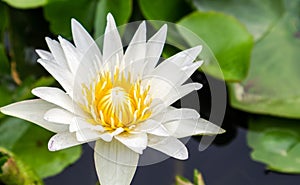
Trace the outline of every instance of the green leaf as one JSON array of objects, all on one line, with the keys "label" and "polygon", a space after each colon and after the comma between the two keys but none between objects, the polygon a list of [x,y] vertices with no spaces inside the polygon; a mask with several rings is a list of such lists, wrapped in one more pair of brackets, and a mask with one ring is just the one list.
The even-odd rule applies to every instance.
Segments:
[{"label": "green leaf", "polygon": [[[195,12],[181,19],[178,23],[195,33],[199,37],[204,40],[214,53],[224,75],[225,80],[232,81],[239,81],[245,78],[247,74],[249,65],[251,51],[253,44],[253,38],[248,32],[243,25],[234,18],[230,16],[221,13],[211,12]],[[219,69],[218,66],[212,65],[208,62],[200,68],[204,71],[216,77],[221,77],[216,73]],[[196,44],[194,38],[183,35],[188,43],[192,46]]]},{"label": "green leaf", "polygon": [[181,0],[163,0],[165,1],[159,0],[139,0],[140,10],[141,8],[142,12],[146,19],[153,20],[162,20],[172,22],[178,21],[180,18],[192,11],[191,7],[185,1]]},{"label": "green leaf", "polygon": [[106,24],[106,17],[109,12],[113,15],[117,24],[117,25],[121,25],[127,23],[131,15],[132,11],[132,0],[102,0],[98,2],[97,6],[95,19],[94,26],[95,31],[94,36],[94,38],[97,38],[103,35]]},{"label": "green leaf", "polygon": [[50,23],[50,28],[51,30],[54,34],[61,35],[67,38],[71,38],[71,18],[75,18],[78,21],[84,26],[87,31],[91,32],[92,30],[93,25],[94,21],[94,17],[96,6],[97,0],[75,0],[77,1],[71,0],[51,0],[44,8],[44,13],[45,17]]},{"label": "green leaf", "polygon": [[43,185],[42,181],[33,170],[11,152],[4,148],[0,147],[0,184],[15,185]]},{"label": "green leaf", "polygon": [[250,119],[249,127],[249,131],[247,136],[247,140],[248,144],[253,150],[250,156],[255,160],[266,164],[268,169],[280,172],[289,173],[300,173],[300,127],[299,120],[292,120],[279,118],[267,117],[260,116]]},{"label": "green leaf", "polygon": [[38,174],[42,178],[52,176],[61,172],[65,168],[75,162],[81,155],[81,147],[79,146],[70,148],[55,152],[50,152],[48,149],[48,142],[53,133],[46,130],[31,123],[27,131],[22,137],[13,147],[12,151],[19,156],[20,159],[30,165]]},{"label": "green leaf", "polygon": [[300,54],[299,50],[300,46],[300,19],[299,15],[300,7],[300,1],[287,1],[286,12],[279,21],[261,41],[257,42],[252,53],[252,61],[248,77],[243,82],[230,85],[231,104],[236,108],[246,111],[255,113],[268,114],[293,118],[300,118],[300,78],[299,74],[300,64],[299,62]]},{"label": "green leaf", "polygon": [[234,16],[246,26],[249,31],[253,35],[256,40],[262,37],[274,24],[280,17],[284,11],[284,7],[282,1],[283,0],[225,0],[219,1],[221,0],[192,0],[196,8],[201,11],[216,11],[225,13]]},{"label": "green leaf", "polygon": [[32,8],[36,8],[44,5],[47,4],[47,0],[1,0],[3,1],[10,5],[11,6],[15,8],[26,9]]},{"label": "green leaf", "polygon": [[71,148],[56,152],[52,152],[48,151],[48,142],[53,133],[50,132],[33,124],[16,118],[8,118],[3,121],[0,125],[0,147],[4,147],[10,150],[16,154],[19,158],[21,160],[29,166],[42,178],[52,176],[61,172],[65,168],[76,161],[80,157],[81,153],[81,146]]},{"label": "green leaf", "polygon": [[[20,119],[14,118],[6,118],[0,125],[0,147],[7,148],[5,149],[11,150],[16,142],[18,142],[27,131],[30,125],[31,124],[27,123]],[[16,131],[17,129],[17,133]]]},{"label": "green leaf", "polygon": [[37,87],[44,86],[48,86],[52,85],[55,81],[53,77],[41,77],[41,78],[37,80],[32,76],[30,76],[24,80],[21,85],[22,86],[17,87],[14,92],[16,92],[12,95],[13,101],[19,101],[27,99],[34,97],[32,93],[31,94],[31,90]]}]

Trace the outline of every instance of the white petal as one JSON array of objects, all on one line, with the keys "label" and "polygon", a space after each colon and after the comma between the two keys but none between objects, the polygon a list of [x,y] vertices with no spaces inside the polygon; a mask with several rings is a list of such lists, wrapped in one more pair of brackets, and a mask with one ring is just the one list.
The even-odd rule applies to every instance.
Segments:
[{"label": "white petal", "polygon": [[190,136],[195,135],[211,135],[220,134],[224,132],[224,130],[216,125],[204,119],[200,118],[198,119],[180,120],[164,123],[164,125],[174,137],[181,138]]},{"label": "white petal", "polygon": [[48,149],[51,151],[55,151],[60,150],[71,147],[84,143],[85,142],[81,142],[77,141],[76,137],[74,133],[64,132],[60,132],[62,133],[57,133],[57,134],[51,137],[48,143]]},{"label": "white petal", "polygon": [[102,63],[102,62],[98,55],[87,53],[83,56],[83,58],[77,71],[75,76],[73,89],[74,93],[73,96],[73,100],[79,103],[84,104],[84,102],[83,98],[85,98],[82,92],[83,92],[83,85],[84,85],[88,88],[90,88],[92,84],[93,83],[97,80],[100,70]]},{"label": "white petal", "polygon": [[60,66],[62,66],[62,68],[64,68],[68,70],[69,70],[67,61],[64,54],[63,50],[60,44],[55,40],[49,39],[51,38],[46,37],[45,39],[50,50],[54,58],[56,63]]},{"label": "white petal", "polygon": [[101,53],[98,47],[93,39],[90,35],[79,22],[74,19],[71,20],[72,34],[75,46],[83,53],[84,53],[88,50],[92,50],[91,54],[92,53],[94,53],[102,57]]},{"label": "white petal", "polygon": [[90,123],[89,123],[82,118],[80,117],[73,117],[73,118],[70,125],[69,130],[70,132],[74,132],[79,131],[84,129],[88,129],[87,128],[92,130],[99,131],[103,132],[104,130],[104,128],[100,125],[93,125]]},{"label": "white petal", "polygon": [[122,133],[124,130],[123,128],[117,128],[115,131],[111,132],[106,132],[102,134],[101,135],[101,139],[102,139],[107,142],[108,142],[112,141],[113,137]]},{"label": "white petal", "polygon": [[148,142],[148,146],[152,148],[162,152],[172,157],[182,160],[184,160],[188,158],[188,153],[187,149],[183,143],[174,137],[163,137],[151,135],[149,135],[148,138],[149,138]]},{"label": "white petal", "polygon": [[84,142],[88,142],[97,140],[101,138],[101,134],[103,133],[95,130],[90,129],[86,128],[88,129],[83,129],[76,132],[76,137],[78,141]]},{"label": "white petal", "polygon": [[179,99],[185,96],[193,91],[196,91],[202,88],[202,84],[198,83],[189,83],[170,91],[170,92],[166,97],[164,102],[167,107]]},{"label": "white petal", "polygon": [[52,108],[45,113],[44,118],[47,121],[57,123],[66,124],[70,124],[72,120],[75,115],[70,112],[60,108]]},{"label": "white petal", "polygon": [[145,60],[146,50],[146,23],[144,22],[142,22],[138,28],[131,41],[128,46],[124,55],[124,59],[125,63],[130,69],[128,69],[133,76],[134,80],[135,78],[135,77],[140,75],[143,71],[143,67],[145,63],[144,60]]},{"label": "white petal", "polygon": [[38,63],[39,63],[55,78],[65,90],[65,91],[71,95],[72,94],[73,82],[73,76],[69,69],[65,67],[63,67],[51,61],[43,59],[38,59]]},{"label": "white petal", "polygon": [[75,112],[78,114],[83,116],[84,114],[82,111],[75,102],[72,101],[71,97],[64,92],[60,89],[52,87],[39,87],[34,89],[33,88],[32,92],[34,95],[44,100],[54,104],[67,110],[73,113]]},{"label": "white petal", "polygon": [[97,174],[101,185],[130,185],[130,184],[135,173],[139,158],[139,154],[135,152],[128,148],[117,140],[113,140],[112,142],[106,142],[101,140],[97,140],[95,147],[95,151],[94,155]]},{"label": "white petal", "polygon": [[181,109],[174,108],[170,108],[165,112],[163,112],[152,118],[150,118],[160,122],[165,122],[177,120],[186,119],[198,119],[200,116],[198,112],[196,110],[187,108],[179,108]]},{"label": "white petal", "polygon": [[59,36],[58,38],[60,42],[60,44],[64,52],[69,68],[73,75],[76,75],[76,73],[80,63],[80,61],[82,58],[82,53],[81,53],[68,41]]},{"label": "white petal", "polygon": [[161,123],[154,120],[149,119],[141,123],[135,128],[134,127],[134,132],[140,132],[149,133],[154,135],[163,136],[169,136],[169,132],[168,131]]},{"label": "white petal", "polygon": [[120,134],[114,137],[122,143],[135,152],[142,154],[144,149],[146,149],[147,145],[147,134],[145,133],[140,133],[134,134],[122,133],[124,134]]},{"label": "white petal", "polygon": [[167,32],[167,24],[166,24],[162,26],[158,32],[149,39],[146,45],[147,49],[146,54],[147,63],[145,68],[144,70],[144,74],[146,75],[152,73],[152,72],[157,64],[161,56],[162,51],[165,43]]},{"label": "white petal", "polygon": [[49,52],[44,50],[36,49],[38,50],[35,50],[38,55],[43,59],[50,60],[54,60],[54,59],[53,55]]},{"label": "white petal", "polygon": [[181,84],[185,82],[203,63],[203,61],[197,61],[193,63],[188,66],[187,66],[182,67],[182,69],[185,73],[185,77],[187,78],[183,78],[179,83]]},{"label": "white petal", "polygon": [[0,111],[5,114],[23,119],[34,123],[44,128],[53,132],[59,132],[66,131],[68,127],[67,125],[48,122],[48,121],[44,120],[44,114],[49,110],[56,107],[54,104],[51,104],[43,100],[38,99],[36,100],[31,100],[23,101],[11,104],[1,108]]},{"label": "white petal", "polygon": [[165,62],[172,62],[177,65],[182,67],[190,65],[194,61],[201,51],[202,50],[202,46],[198,46],[188,49],[176,54],[169,58],[164,61]]},{"label": "white petal", "polygon": [[123,56],[123,48],[120,36],[116,26],[116,24],[112,15],[109,13],[107,16],[107,25],[105,31],[103,47],[103,60],[106,64],[108,61],[116,61],[117,59],[121,59]]}]

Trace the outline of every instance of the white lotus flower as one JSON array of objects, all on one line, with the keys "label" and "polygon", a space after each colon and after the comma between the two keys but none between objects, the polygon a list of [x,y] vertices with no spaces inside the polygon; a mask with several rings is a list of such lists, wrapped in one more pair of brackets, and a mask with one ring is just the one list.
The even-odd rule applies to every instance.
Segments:
[{"label": "white lotus flower", "polygon": [[138,163],[139,156],[147,146],[164,153],[175,158],[183,160],[188,158],[188,152],[185,145],[177,138],[181,138],[198,134],[221,134],[224,130],[201,118],[195,110],[185,108],[177,109],[170,105],[193,90],[201,89],[202,85],[198,83],[183,84],[195,70],[199,68],[202,62],[193,62],[201,50],[201,45],[179,53],[166,60],[156,67],[166,39],[167,25],[164,26],[146,42],[146,22],[141,23],[124,54],[121,40],[112,15],[108,13],[102,53],[88,32],[76,21],[72,19],[72,33],[75,46],[59,36],[59,42],[46,38],[47,43],[51,52],[36,50],[41,58],[37,61],[61,84],[65,91],[52,87],[41,87],[33,89],[32,93],[41,99],[18,102],[1,108],[2,113],[27,120],[56,133],[50,140],[48,146],[50,151],[55,151],[92,141],[96,141],[95,148],[95,163],[97,172],[101,185],[129,185],[133,177]]}]

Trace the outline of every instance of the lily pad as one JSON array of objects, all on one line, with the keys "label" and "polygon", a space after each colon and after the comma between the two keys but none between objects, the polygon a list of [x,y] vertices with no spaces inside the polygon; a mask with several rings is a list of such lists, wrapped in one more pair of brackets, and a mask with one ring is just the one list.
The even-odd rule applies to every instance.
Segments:
[{"label": "lily pad", "polygon": [[133,4],[132,5],[132,0],[102,0],[98,2],[96,12],[94,26],[95,31],[94,36],[94,38],[97,38],[103,35],[106,23],[106,18],[108,12],[112,13],[117,24],[117,25],[121,25],[127,23],[130,17],[132,12],[132,8]]},{"label": "lily pad", "polygon": [[[199,37],[204,40],[214,53],[224,75],[225,80],[230,81],[241,81],[246,77],[248,70],[251,52],[253,44],[253,38],[243,25],[234,18],[234,17],[226,15],[222,13],[212,12],[195,12],[190,14],[179,21],[178,24],[183,26],[195,33]],[[201,68],[203,71],[216,77],[221,77],[215,72],[219,70],[218,66],[212,65],[207,61]],[[186,40],[191,46],[195,45],[195,39],[182,34]]]},{"label": "lily pad", "polygon": [[31,123],[15,118],[4,119],[4,120],[0,125],[0,146],[8,149],[18,156],[19,159],[25,163],[31,168],[42,178],[52,176],[61,172],[65,168],[76,161],[81,155],[81,146],[71,148],[56,152],[52,152],[48,151],[48,141],[53,134],[50,132]]},{"label": "lily pad", "polygon": [[36,8],[44,5],[47,4],[48,0],[2,0],[11,6],[15,8],[26,9],[32,8]]},{"label": "lily pad", "polygon": [[179,0],[149,0],[139,0],[140,10],[141,8],[142,12],[146,19],[151,20],[162,20],[171,22],[175,22],[187,14],[192,11],[192,9],[189,4],[185,1]]},{"label": "lily pad", "polygon": [[255,160],[266,164],[268,169],[279,172],[288,173],[300,173],[300,120],[292,120],[279,118],[269,117],[256,117],[251,119],[249,125],[249,131],[247,137],[248,144],[253,150],[250,156]]},{"label": "lily pad", "polygon": [[246,111],[255,113],[268,114],[293,118],[300,118],[300,72],[299,74],[300,65],[299,61],[300,55],[300,19],[299,15],[300,7],[300,1],[298,0],[293,1],[286,1],[286,11],[278,22],[263,39],[256,43],[252,53],[252,57],[250,69],[248,77],[243,82],[231,84],[230,87],[231,96],[230,100],[233,107]]},{"label": "lily pad", "polygon": [[77,1],[71,0],[62,0],[58,1],[56,0],[52,0],[45,6],[44,7],[44,13],[45,17],[50,23],[50,28],[53,33],[58,35],[58,34],[68,38],[71,38],[71,18],[74,18],[82,24],[89,32],[92,30],[94,21],[94,15],[96,7],[97,0],[75,0]]},{"label": "lily pad", "polygon": [[219,1],[221,0],[193,0],[193,3],[198,10],[203,11],[216,11],[225,13],[234,16],[246,26],[249,31],[254,37],[257,40],[263,36],[274,24],[281,16],[284,12],[284,8],[282,0],[225,0]]}]

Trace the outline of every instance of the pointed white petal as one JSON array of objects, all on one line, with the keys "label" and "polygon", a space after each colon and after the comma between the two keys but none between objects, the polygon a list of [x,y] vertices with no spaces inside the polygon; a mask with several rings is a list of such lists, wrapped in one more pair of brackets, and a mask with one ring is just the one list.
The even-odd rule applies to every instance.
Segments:
[{"label": "pointed white petal", "polygon": [[23,101],[11,104],[4,107],[0,108],[0,111],[5,114],[8,115],[20,118],[34,123],[44,128],[53,132],[60,132],[68,130],[68,126],[63,124],[52,123],[45,120],[44,119],[44,114],[49,110],[56,107],[54,104],[51,104],[43,100],[39,99],[35,100],[31,100]]},{"label": "pointed white petal", "polygon": [[188,158],[188,153],[187,149],[183,143],[174,137],[163,137],[159,136],[149,135],[148,138],[148,146],[152,148],[162,152],[172,157],[182,160],[184,160]]},{"label": "pointed white petal", "polygon": [[186,66],[182,67],[183,72],[184,70],[185,75],[184,78],[178,83],[180,84],[184,83],[199,67],[203,64],[203,61],[197,61],[193,63],[188,66]]},{"label": "pointed white petal", "polygon": [[113,141],[107,142],[100,140],[97,141],[95,147],[95,151],[94,155],[97,174],[101,185],[130,185],[130,184],[135,173],[139,158],[139,154],[133,151],[118,141],[114,139]]},{"label": "pointed white petal", "polygon": [[39,63],[55,78],[65,90],[67,93],[72,94],[73,82],[73,76],[71,72],[65,67],[63,67],[51,61],[50,61],[43,59],[38,59],[38,63]]},{"label": "pointed white petal", "polygon": [[157,64],[161,56],[162,51],[165,43],[167,32],[167,24],[166,24],[162,26],[158,32],[149,39],[146,45],[147,50],[146,52],[146,56],[147,62],[146,66],[144,70],[144,74],[146,75],[152,73],[152,72]]},{"label": "pointed white petal", "polygon": [[103,47],[103,60],[106,64],[108,61],[114,61],[123,57],[123,48],[120,36],[116,26],[116,24],[112,15],[109,13],[107,16],[107,25],[105,31]]},{"label": "pointed white petal", "polygon": [[170,91],[170,93],[166,96],[165,101],[165,105],[168,106],[170,105],[179,99],[185,96],[193,91],[196,91],[202,88],[202,84],[198,83],[189,83]]},{"label": "pointed white petal", "polygon": [[191,64],[196,58],[198,56],[202,49],[202,46],[197,46],[192,48],[191,48],[178,53],[167,59],[166,60],[165,62],[172,62],[177,65],[181,67],[187,66]]},{"label": "pointed white petal", "polygon": [[124,55],[124,60],[126,64],[131,64],[129,65],[128,66],[131,74],[133,74],[133,78],[135,79],[135,77],[140,75],[143,71],[143,67],[145,63],[144,60],[145,60],[146,50],[146,23],[144,22],[142,22],[138,28],[131,41]]},{"label": "pointed white petal", "polygon": [[52,87],[39,87],[34,89],[33,88],[32,92],[34,95],[44,100],[54,104],[67,110],[73,113],[79,114],[79,115],[83,116],[84,114],[82,111],[75,102],[72,101],[71,97],[64,92],[60,89]]},{"label": "pointed white petal", "polygon": [[76,73],[80,63],[80,61],[82,58],[82,53],[81,53],[77,50],[76,49],[70,42],[59,36],[58,38],[60,42],[60,44],[62,48],[64,53],[70,70],[73,75],[76,75]]},{"label": "pointed white petal", "polygon": [[170,108],[165,112],[163,112],[152,118],[150,119],[153,119],[162,123],[176,120],[187,119],[196,119],[200,118],[200,116],[198,112],[196,110],[187,108],[179,108],[181,109],[174,108]]},{"label": "pointed white petal", "polygon": [[77,141],[75,134],[76,133],[62,132],[61,133],[57,133],[57,134],[51,137],[48,143],[48,149],[51,151],[56,151],[71,147],[81,144],[85,142],[81,142]]},{"label": "pointed white petal", "polygon": [[169,136],[168,130],[164,127],[161,123],[154,120],[149,119],[139,124],[134,130],[134,132],[142,132],[151,134],[161,136]]},{"label": "pointed white petal", "polygon": [[99,49],[92,37],[90,35],[79,22],[74,19],[71,20],[72,34],[75,46],[83,53],[84,53],[88,50],[92,50],[91,54],[92,53],[94,53],[102,57]]},{"label": "pointed white petal", "polygon": [[134,134],[122,133],[124,134],[120,134],[114,137],[122,143],[135,152],[142,154],[144,149],[146,149],[147,145],[147,134],[145,133],[140,133]]},{"label": "pointed white petal", "polygon": [[45,39],[50,50],[54,58],[56,63],[63,68],[67,69],[69,70],[66,58],[65,57],[63,50],[60,44],[55,40],[49,39],[51,38],[46,37]]},{"label": "pointed white petal", "polygon": [[164,125],[169,131],[171,135],[175,137],[180,138],[186,137],[194,135],[211,135],[220,134],[224,132],[224,130],[216,125],[204,119],[200,118],[198,119],[180,120],[164,123]]},{"label": "pointed white petal", "polygon": [[70,125],[69,130],[70,132],[74,132],[79,131],[84,129],[88,129],[102,132],[104,131],[104,128],[100,125],[92,125],[92,124],[87,122],[87,121],[80,117],[73,117],[73,118]]},{"label": "pointed white petal", "polygon": [[49,52],[44,50],[36,49],[38,50],[35,50],[38,55],[43,59],[50,60],[54,60],[54,59],[53,55]]},{"label": "pointed white petal", "polygon": [[60,108],[52,108],[45,113],[44,118],[47,121],[56,123],[65,124],[70,124],[72,120],[75,115],[70,112]]}]

